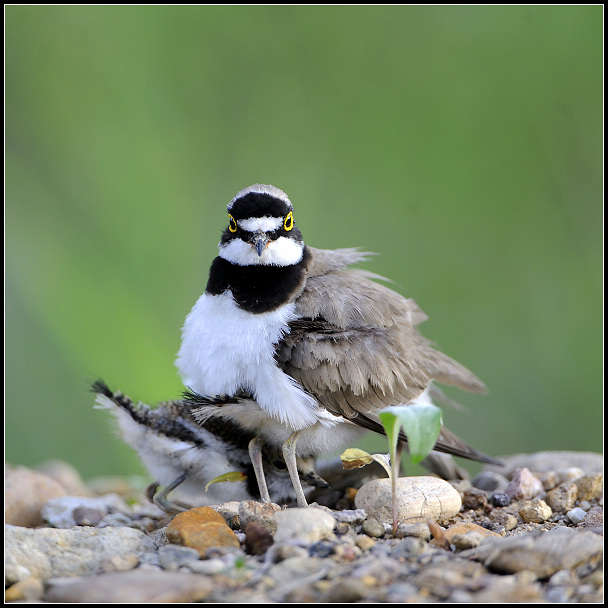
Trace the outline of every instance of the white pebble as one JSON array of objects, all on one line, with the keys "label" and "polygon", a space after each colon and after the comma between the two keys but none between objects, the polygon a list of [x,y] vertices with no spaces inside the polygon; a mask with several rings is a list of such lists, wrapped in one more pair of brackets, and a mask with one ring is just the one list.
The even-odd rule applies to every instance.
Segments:
[{"label": "white pebble", "polygon": [[[453,516],[459,512],[462,503],[459,493],[446,481],[432,477],[421,476],[399,478],[396,485],[397,499],[397,518],[399,523],[411,523],[424,522],[428,519],[439,520],[446,519]],[[360,488],[355,497],[355,504],[357,508],[365,510],[369,516],[383,522],[392,522],[392,496],[390,479],[383,478],[373,480],[365,484]]]}]

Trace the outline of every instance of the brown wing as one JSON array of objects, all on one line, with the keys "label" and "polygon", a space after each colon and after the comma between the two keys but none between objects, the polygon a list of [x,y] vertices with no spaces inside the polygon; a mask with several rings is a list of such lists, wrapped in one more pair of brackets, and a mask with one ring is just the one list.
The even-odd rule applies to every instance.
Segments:
[{"label": "brown wing", "polygon": [[470,372],[453,360],[434,349],[415,327],[426,317],[413,300],[405,298],[369,277],[377,277],[361,271],[343,269],[346,265],[362,257],[349,249],[350,257],[341,252],[310,249],[312,256],[305,288],[296,301],[296,310],[300,318],[290,324],[290,333],[278,344],[276,358],[283,369],[334,414],[354,418],[360,413],[372,412],[390,405],[406,404],[417,397],[435,380],[472,391],[484,391],[483,384]]}]

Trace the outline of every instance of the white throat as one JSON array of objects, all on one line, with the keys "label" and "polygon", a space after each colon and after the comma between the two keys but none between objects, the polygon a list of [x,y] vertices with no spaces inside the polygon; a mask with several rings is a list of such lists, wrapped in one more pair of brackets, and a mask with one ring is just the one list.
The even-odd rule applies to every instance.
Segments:
[{"label": "white throat", "polygon": [[302,260],[304,248],[303,243],[298,242],[291,238],[282,236],[277,239],[269,243],[260,256],[252,245],[240,239],[234,239],[225,244],[220,243],[219,248],[219,256],[234,264],[242,266],[268,265],[281,266],[289,266],[297,264]]}]

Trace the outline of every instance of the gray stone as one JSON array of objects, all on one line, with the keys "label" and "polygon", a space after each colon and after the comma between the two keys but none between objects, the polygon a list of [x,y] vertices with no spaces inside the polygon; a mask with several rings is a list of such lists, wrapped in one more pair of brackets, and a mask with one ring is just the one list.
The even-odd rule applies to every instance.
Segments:
[{"label": "gray stone", "polygon": [[45,597],[46,601],[58,603],[183,603],[199,602],[205,600],[214,588],[211,580],[199,575],[177,572],[169,572],[138,569],[128,572],[107,573],[96,576],[81,577],[74,579],[57,579],[51,580]]},{"label": "gray stone", "polygon": [[567,512],[567,516],[570,521],[575,525],[585,520],[586,515],[585,511],[577,507]]},{"label": "gray stone", "polygon": [[474,487],[487,492],[504,492],[510,481],[505,476],[493,471],[480,471],[482,472],[476,475],[472,482]]},{"label": "gray stone", "polygon": [[121,513],[125,514],[131,511],[121,497],[116,494],[109,494],[104,496],[94,497],[66,496],[54,498],[47,501],[42,510],[42,515],[46,521],[56,528],[70,528],[79,525],[78,521],[83,512],[95,512],[100,515],[97,520],[97,524],[107,515],[111,513]]},{"label": "gray stone", "polygon": [[603,548],[603,539],[592,532],[564,527],[560,527],[544,532],[533,532],[502,539],[492,538],[485,539],[477,548],[467,552],[468,556],[481,561],[492,570],[503,573],[514,573],[526,570],[531,571],[540,578],[548,578],[559,570],[576,568],[582,564],[600,559]]},{"label": "gray stone", "polygon": [[498,457],[504,465],[485,465],[484,470],[494,471],[502,474],[508,478],[512,476],[515,469],[525,467],[534,472],[560,471],[572,467],[576,467],[582,470],[583,474],[588,474],[603,471],[604,463],[603,455],[598,453],[570,451],[545,451],[528,454],[519,454]]},{"label": "gray stone", "polygon": [[200,556],[197,550],[193,548],[173,544],[169,544],[160,548],[158,552],[159,564],[164,570],[172,571],[176,571],[181,567],[190,565],[193,562],[198,560]]},{"label": "gray stone", "polygon": [[150,543],[142,532],[131,528],[75,528],[70,530],[47,528],[32,529],[12,526],[5,526],[5,579],[8,584],[33,576],[42,579],[67,576],[78,576],[96,573],[131,569],[137,565],[139,553],[147,549]]}]

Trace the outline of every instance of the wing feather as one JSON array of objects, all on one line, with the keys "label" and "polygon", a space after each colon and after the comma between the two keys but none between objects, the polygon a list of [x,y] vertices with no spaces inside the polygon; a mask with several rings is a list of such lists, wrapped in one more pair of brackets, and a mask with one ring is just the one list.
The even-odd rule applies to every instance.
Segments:
[{"label": "wing feather", "polygon": [[486,388],[469,370],[435,348],[418,331],[416,326],[427,318],[414,301],[406,298],[374,280],[382,277],[359,270],[346,270],[347,265],[361,260],[365,254],[354,250],[319,250],[310,248],[311,260],[305,287],[295,302],[298,319],[290,323],[290,330],[277,346],[276,359],[280,366],[332,413],[350,418],[388,406],[408,403],[420,395],[434,380],[470,391],[481,392]]}]

